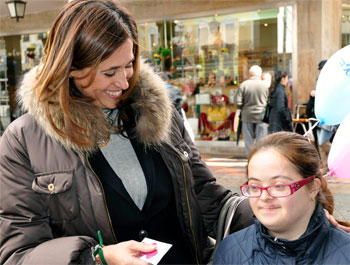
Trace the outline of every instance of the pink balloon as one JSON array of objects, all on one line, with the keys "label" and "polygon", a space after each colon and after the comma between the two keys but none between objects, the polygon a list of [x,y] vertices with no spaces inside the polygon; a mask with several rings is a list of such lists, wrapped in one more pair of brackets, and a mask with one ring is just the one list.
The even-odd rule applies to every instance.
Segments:
[{"label": "pink balloon", "polygon": [[350,114],[349,112],[341,123],[337,131],[333,141],[331,147],[328,157],[328,162],[329,174],[336,176],[340,178],[346,178],[350,179]]}]

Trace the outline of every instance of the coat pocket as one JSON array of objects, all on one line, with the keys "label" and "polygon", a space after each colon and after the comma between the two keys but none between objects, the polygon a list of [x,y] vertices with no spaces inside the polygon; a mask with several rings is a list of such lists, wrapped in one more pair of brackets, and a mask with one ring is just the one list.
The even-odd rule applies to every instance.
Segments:
[{"label": "coat pocket", "polygon": [[78,198],[75,187],[74,183],[74,178],[73,171],[66,171],[62,172],[54,172],[41,174],[37,174],[32,184],[32,189],[41,195],[45,208],[49,216],[53,220],[61,221],[65,220],[68,221],[73,219],[77,217],[79,212],[79,207]]}]

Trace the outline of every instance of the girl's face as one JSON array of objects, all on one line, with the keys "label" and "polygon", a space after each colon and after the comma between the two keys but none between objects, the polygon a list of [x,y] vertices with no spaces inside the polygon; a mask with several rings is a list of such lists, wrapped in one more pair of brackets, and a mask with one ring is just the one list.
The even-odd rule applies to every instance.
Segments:
[{"label": "girl's face", "polygon": [[91,75],[91,67],[80,70],[72,71],[71,75],[74,79],[75,85],[84,95],[93,98],[93,104],[101,108],[113,109],[117,107],[118,103],[123,91],[129,88],[128,80],[133,76],[133,63],[134,59],[133,48],[133,43],[131,39],[127,39],[112,55],[105,60],[101,62],[97,69],[96,75],[92,83],[88,85]]},{"label": "girl's face", "polygon": [[[269,231],[272,236],[292,240],[299,238],[306,230],[308,224],[315,207],[315,198],[318,192],[319,186],[319,179],[315,179],[309,184],[310,188],[304,186],[291,195],[287,197],[276,198],[272,197],[264,190],[259,198],[249,198],[251,207],[256,217]],[[294,166],[287,159],[274,149],[268,149],[257,152],[251,159],[248,165],[248,185],[256,185],[264,187],[277,184],[289,184],[303,179]]]}]

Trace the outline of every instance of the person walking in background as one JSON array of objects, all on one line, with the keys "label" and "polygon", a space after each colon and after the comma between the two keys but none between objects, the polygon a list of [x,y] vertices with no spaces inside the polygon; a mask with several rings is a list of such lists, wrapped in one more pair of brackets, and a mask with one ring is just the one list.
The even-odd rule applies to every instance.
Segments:
[{"label": "person walking in background", "polygon": [[270,96],[270,104],[271,108],[270,112],[268,132],[271,133],[281,131],[293,131],[292,122],[292,118],[290,110],[288,106],[288,101],[286,92],[286,88],[288,81],[288,76],[287,72],[278,71],[274,77],[274,82],[271,87]]},{"label": "person walking in background", "polygon": [[[183,120],[172,105],[165,84],[149,65],[140,60],[136,22],[124,8],[108,0],[74,0],[65,4],[55,19],[49,33],[41,63],[26,75],[18,92],[21,105],[27,113],[18,118],[7,127],[0,142],[0,263],[5,265],[20,264],[136,264],[149,264],[140,259],[139,253],[154,251],[156,246],[139,242],[146,237],[168,243],[173,245],[160,262],[164,264],[202,264],[208,262],[213,250],[208,237],[209,233],[215,234],[217,219],[223,206],[233,195],[230,190],[216,184],[216,180],[203,161],[184,127]],[[252,223],[252,213],[246,199],[239,205],[231,229],[236,230]],[[104,239],[99,241],[98,230]]]},{"label": "person walking in background", "polygon": [[[311,118],[316,119],[316,116],[314,111],[315,101],[315,90],[311,90],[309,100],[307,104],[306,114],[308,118]],[[314,128],[312,132],[314,137],[314,144],[317,151],[319,152],[318,136],[317,129],[318,131],[317,127],[315,128]],[[311,123],[313,125],[317,122],[312,120]]]},{"label": "person walking in background", "polygon": [[182,110],[181,112],[182,106],[182,98],[180,88],[176,86],[170,84],[169,75],[165,72],[160,72],[159,75],[165,83],[168,90],[171,101],[172,101],[175,108],[182,117]]},{"label": "person walking in background", "polygon": [[[306,138],[297,133],[285,132],[279,132],[267,136],[255,144],[252,148],[247,167],[248,181],[241,188],[242,194],[248,198],[256,218],[255,224],[225,238],[219,246],[214,258],[214,264],[306,264],[315,265],[322,264],[329,265],[350,264],[350,235],[336,227],[327,220],[327,214],[324,209],[332,214],[334,207],[334,199],[321,173],[319,156],[315,148]],[[350,223],[338,221],[342,226],[344,230],[350,231]],[[238,243],[240,247],[235,247]]]},{"label": "person walking in background", "polygon": [[267,87],[270,88],[272,81],[272,77],[270,73],[268,72],[263,72],[261,76],[261,78]]},{"label": "person walking in background", "polygon": [[241,115],[243,136],[245,144],[245,149],[247,157],[249,156],[250,149],[254,142],[258,140],[267,135],[267,124],[262,122],[261,117],[268,100],[268,86],[261,80],[262,71],[261,67],[257,65],[253,65],[249,70],[249,79],[243,82],[240,86],[236,95],[235,99],[235,103],[238,109],[241,109]]},{"label": "person walking in background", "polygon": [[[315,145],[320,155],[322,164],[322,171],[325,175],[328,171],[328,167],[327,164],[328,156],[331,147],[331,143],[334,136],[339,125],[317,125],[319,126],[313,129],[313,134],[315,141]],[[315,89],[310,92],[310,96],[309,100],[307,104],[307,109],[306,113],[309,118],[317,118],[314,111],[315,105],[315,97],[316,91]],[[318,70],[321,71],[328,60],[321,60],[318,65]],[[313,125],[316,121],[312,121]]]},{"label": "person walking in background", "polygon": [[195,136],[191,126],[188,121],[187,118],[186,114],[183,108],[182,107],[182,97],[181,92],[179,87],[170,84],[169,76],[168,74],[164,72],[160,72],[159,74],[160,76],[165,82],[168,89],[170,98],[175,108],[183,119],[184,121],[184,125],[190,137],[193,142],[195,141]]},{"label": "person walking in background", "polygon": [[[315,119],[316,117],[314,107],[315,109],[315,95],[316,91],[314,88],[312,91],[311,89],[309,100],[307,104],[307,108],[306,113],[308,117],[309,118],[313,118]],[[314,139],[314,143],[317,150],[319,152],[318,130],[317,128],[314,128],[313,133]],[[319,62],[318,66],[318,70],[321,71],[325,64],[326,64],[327,60],[323,60]],[[312,125],[315,124],[316,121],[311,121]]]}]

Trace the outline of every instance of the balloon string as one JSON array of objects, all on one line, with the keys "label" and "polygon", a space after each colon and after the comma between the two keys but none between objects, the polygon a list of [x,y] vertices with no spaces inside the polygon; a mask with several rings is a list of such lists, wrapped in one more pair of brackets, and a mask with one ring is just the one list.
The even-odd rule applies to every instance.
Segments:
[{"label": "balloon string", "polygon": [[320,120],[318,119],[313,118],[309,118],[309,120],[314,121],[316,121],[312,126],[303,136],[308,138],[309,142],[310,140],[310,135],[315,127],[320,123]]}]

